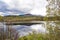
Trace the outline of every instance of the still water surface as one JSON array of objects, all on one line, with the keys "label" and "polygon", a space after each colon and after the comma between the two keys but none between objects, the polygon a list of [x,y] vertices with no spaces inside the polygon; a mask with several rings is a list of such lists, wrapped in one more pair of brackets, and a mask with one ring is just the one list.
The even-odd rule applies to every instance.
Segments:
[{"label": "still water surface", "polygon": [[[11,27],[17,30],[18,32],[19,30],[19,33],[21,36],[26,35],[29,33],[32,33],[32,31],[41,32],[43,33],[46,32],[46,29],[44,25],[45,23],[41,24],[36,24],[28,26],[26,25],[9,25],[10,28]],[[6,30],[6,28],[8,25],[5,25],[5,23],[0,22],[0,28],[4,27],[4,30]]]}]

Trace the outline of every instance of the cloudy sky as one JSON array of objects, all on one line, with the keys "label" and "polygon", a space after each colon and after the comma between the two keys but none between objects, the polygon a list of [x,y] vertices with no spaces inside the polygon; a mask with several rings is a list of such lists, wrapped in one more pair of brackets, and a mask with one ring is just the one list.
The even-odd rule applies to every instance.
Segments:
[{"label": "cloudy sky", "polygon": [[4,16],[5,15],[21,15],[29,13],[35,15],[41,15],[45,16],[46,14],[46,8],[45,8],[47,4],[47,1],[45,0],[0,0],[0,15]]}]

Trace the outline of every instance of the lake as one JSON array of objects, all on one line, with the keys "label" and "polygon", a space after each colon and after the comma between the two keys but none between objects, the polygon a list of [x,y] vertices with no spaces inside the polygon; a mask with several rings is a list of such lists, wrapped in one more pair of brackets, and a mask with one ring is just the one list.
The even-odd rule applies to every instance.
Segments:
[{"label": "lake", "polygon": [[5,25],[5,23],[1,22],[0,23],[0,28],[4,28],[5,31],[6,29],[6,27],[10,27],[13,28],[19,32],[20,36],[24,36],[30,34],[28,33],[32,33],[32,31],[36,31],[38,33],[45,33],[46,32],[45,23],[46,22],[41,22],[44,24],[38,24],[28,25],[30,26],[26,25]]}]

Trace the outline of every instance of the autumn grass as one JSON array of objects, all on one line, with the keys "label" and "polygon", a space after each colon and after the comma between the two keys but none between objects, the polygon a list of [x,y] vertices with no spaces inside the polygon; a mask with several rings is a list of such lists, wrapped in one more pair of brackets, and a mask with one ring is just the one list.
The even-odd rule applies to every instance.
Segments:
[{"label": "autumn grass", "polygon": [[38,33],[38,34],[35,32],[33,32],[33,33],[26,36],[21,37],[17,40],[60,40],[60,32],[59,27],[55,27],[53,31],[53,27],[52,27],[48,28],[48,30],[50,32],[46,33]]},{"label": "autumn grass", "polygon": [[1,21],[10,22],[15,22],[22,21],[20,22],[32,21],[59,21],[60,20],[60,16],[52,17],[48,17],[42,16],[44,17],[38,16],[10,16],[4,17],[0,16],[0,23]]}]

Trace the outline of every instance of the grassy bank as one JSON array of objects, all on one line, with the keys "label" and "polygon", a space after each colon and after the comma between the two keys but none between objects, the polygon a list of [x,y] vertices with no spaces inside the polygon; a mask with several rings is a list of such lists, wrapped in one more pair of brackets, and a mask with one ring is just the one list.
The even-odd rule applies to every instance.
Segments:
[{"label": "grassy bank", "polygon": [[26,36],[24,36],[18,39],[19,40],[49,40],[46,34],[42,34],[38,33],[40,34],[32,33],[34,34],[30,34]]},{"label": "grassy bank", "polygon": [[39,34],[34,33],[32,34],[30,34],[26,36],[21,37],[17,40],[60,40],[60,35],[57,35],[60,33],[55,34],[55,33],[44,34],[38,33]]},{"label": "grassy bank", "polygon": [[45,17],[39,16],[6,16],[4,17],[0,16],[0,23],[1,21],[4,22],[2,21],[9,22],[23,22],[36,21],[60,21],[60,16],[51,17],[47,17],[43,16]]},{"label": "grassy bank", "polygon": [[60,21],[60,16],[52,17],[48,17],[36,16],[8,16],[6,17],[0,17],[0,21],[4,21],[3,20],[7,22],[18,22],[19,21],[23,22],[26,21],[24,22],[29,21]]}]

